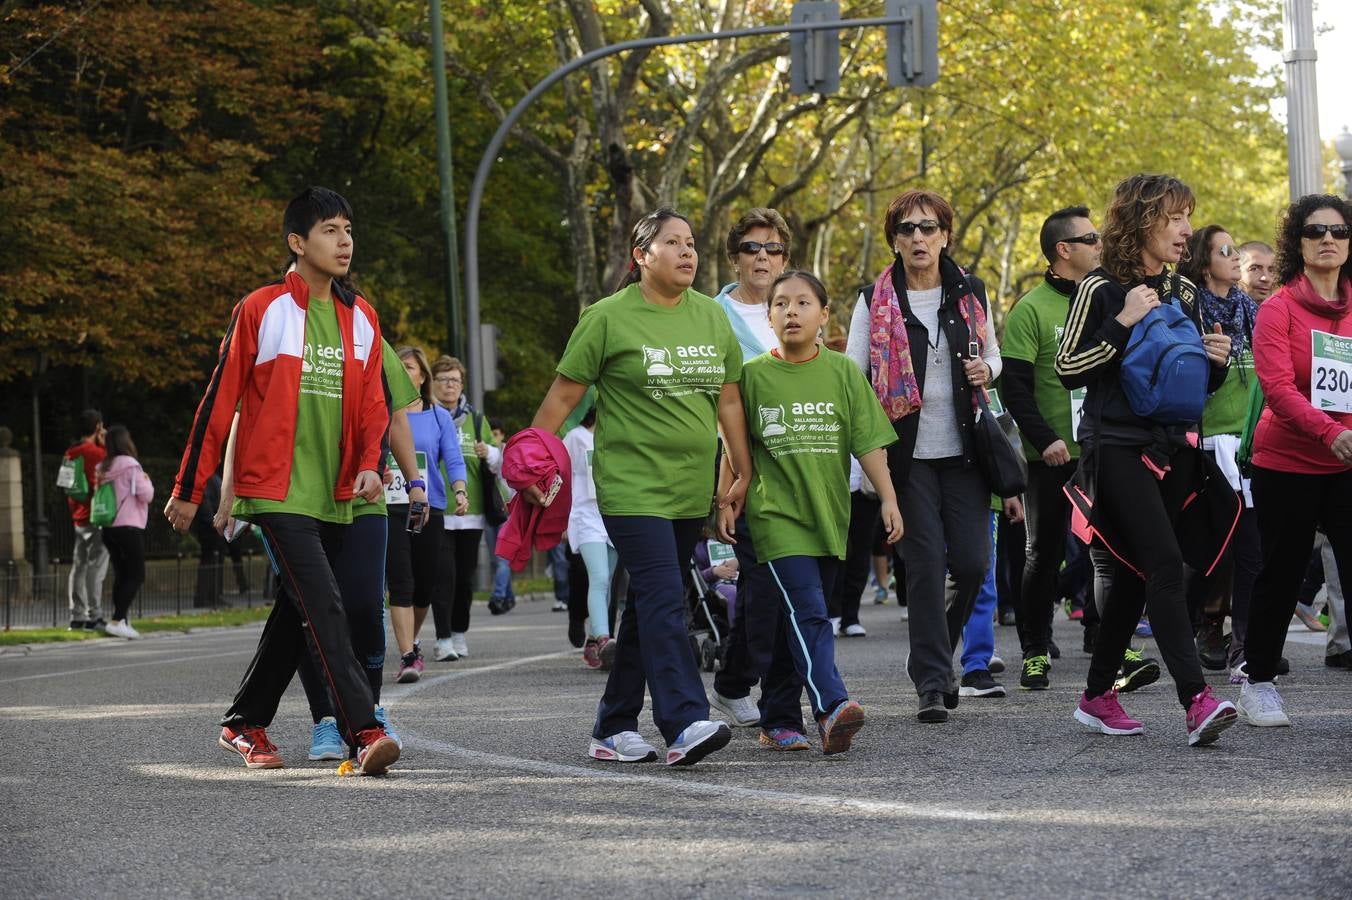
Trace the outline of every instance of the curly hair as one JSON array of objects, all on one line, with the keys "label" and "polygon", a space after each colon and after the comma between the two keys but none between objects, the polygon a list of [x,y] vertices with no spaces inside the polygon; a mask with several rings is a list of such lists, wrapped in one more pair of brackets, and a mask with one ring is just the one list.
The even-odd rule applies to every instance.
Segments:
[{"label": "curly hair", "polygon": [[1102,268],[1120,283],[1132,282],[1144,274],[1143,256],[1150,234],[1161,220],[1179,212],[1191,214],[1195,207],[1195,198],[1190,188],[1176,177],[1159,174],[1136,174],[1119,183],[1106,212],[1103,231]]},{"label": "curly hair", "polygon": [[[1290,205],[1284,214],[1278,229],[1276,254],[1279,284],[1285,285],[1303,273],[1305,265],[1301,247],[1301,231],[1311,215],[1321,209],[1333,209],[1341,215],[1345,223],[1352,224],[1352,203],[1334,195],[1324,194],[1311,194],[1302,197]],[[1340,269],[1340,279],[1352,279],[1352,253]]]},{"label": "curly hair", "polygon": [[1186,254],[1177,266],[1177,273],[1198,285],[1206,285],[1205,276],[1209,267],[1212,248],[1212,240],[1216,234],[1229,233],[1228,229],[1218,224],[1211,224],[1195,232],[1188,242]]}]

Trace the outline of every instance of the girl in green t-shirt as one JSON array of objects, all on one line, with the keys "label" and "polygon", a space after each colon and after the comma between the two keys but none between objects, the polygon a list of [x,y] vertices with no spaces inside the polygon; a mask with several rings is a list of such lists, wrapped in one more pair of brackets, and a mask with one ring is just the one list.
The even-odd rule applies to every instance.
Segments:
[{"label": "girl in green t-shirt", "polygon": [[[747,519],[758,559],[768,567],[777,595],[777,622],[772,661],[765,677],[761,703],[761,743],[779,751],[807,749],[799,697],[806,686],[825,754],[848,751],[854,734],[864,725],[864,709],[849,697],[834,662],[834,638],[824,597],[832,590],[839,563],[843,559],[850,514],[849,459],[853,454],[879,493],[882,520],[889,545],[902,537],[902,522],[884,450],[897,436],[862,373],[846,357],[820,347],[816,337],[830,317],[826,289],[812,273],[788,270],[773,282],[767,314],[780,346],[744,365],[741,385],[750,428],[755,478],[747,497]],[[719,515],[725,529],[731,526],[730,510]]]},{"label": "girl in green t-shirt", "polygon": [[[718,427],[737,477],[717,502],[735,514],[742,504],[751,470],[740,390],[741,352],[724,312],[713,300],[691,289],[698,259],[690,223],[676,211],[663,207],[640,220],[632,232],[630,268],[618,292],[585,309],[557,368],[557,376],[532,423],[534,427],[555,434],[592,383],[597,387],[597,423],[593,461],[598,506],[608,535],[630,577],[631,591],[618,631],[616,656],[598,712],[588,755],[597,760],[636,762],[654,760],[658,752],[636,731],[646,686],[652,696],[653,718],[666,741],[668,765],[689,765],[727,744],[732,733],[726,723],[710,721],[707,696],[687,639],[683,571],[687,569],[713,496]],[[526,501],[539,505],[544,499],[536,487],[521,492]]]}]

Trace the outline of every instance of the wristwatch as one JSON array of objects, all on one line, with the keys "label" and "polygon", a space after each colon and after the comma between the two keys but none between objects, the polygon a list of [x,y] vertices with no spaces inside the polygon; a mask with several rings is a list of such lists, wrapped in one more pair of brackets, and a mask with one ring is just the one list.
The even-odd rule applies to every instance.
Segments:
[{"label": "wristwatch", "polygon": [[425,480],[421,479],[414,479],[406,482],[406,489],[411,490],[417,488],[422,489],[425,491],[427,487]]},{"label": "wristwatch", "polygon": [[453,495],[463,495],[467,496],[467,490],[463,489],[458,489],[454,490]]}]

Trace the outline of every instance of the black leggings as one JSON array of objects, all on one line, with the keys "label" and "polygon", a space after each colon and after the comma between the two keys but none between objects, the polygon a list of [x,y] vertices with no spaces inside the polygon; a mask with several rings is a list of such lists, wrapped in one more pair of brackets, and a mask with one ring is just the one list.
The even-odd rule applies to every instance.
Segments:
[{"label": "black leggings", "polygon": [[112,595],[114,610],[112,617],[114,621],[125,621],[131,605],[145,580],[144,529],[131,526],[109,527],[102,528],[102,540],[108,552],[114,573]]},{"label": "black leggings", "polygon": [[430,510],[429,518],[418,534],[407,532],[409,507],[405,505],[388,506],[388,526],[386,572],[390,607],[413,607],[424,609],[432,605],[437,590],[442,581],[440,569],[445,551],[444,514],[442,510]]},{"label": "black leggings", "polygon": [[1025,659],[1048,654],[1051,628],[1051,617],[1056,603],[1058,574],[1066,557],[1069,502],[1062,489],[1076,470],[1076,463],[1072,462],[1059,466],[1050,466],[1040,461],[1030,461],[1028,465],[1028,483],[1025,495],[1026,510],[1027,550],[1017,615],[1017,630]]},{"label": "black leggings", "polygon": [[482,539],[483,529],[458,529],[444,531],[449,552],[443,551],[440,580],[443,585],[451,585],[450,590],[442,592],[432,606],[437,638],[447,637],[452,633],[465,633],[469,630],[474,576],[478,565],[479,549]]},{"label": "black leggings", "polygon": [[1142,576],[1113,557],[1111,581],[1102,611],[1102,619],[1088,674],[1086,693],[1092,699],[1110,690],[1143,610],[1148,611],[1154,638],[1177,689],[1178,699],[1185,709],[1206,685],[1197,655],[1186,603],[1183,557],[1174,529],[1199,463],[1197,451],[1181,450],[1171,458],[1171,468],[1162,480],[1156,478],[1140,459],[1140,448],[1107,445],[1099,448],[1095,516],[1102,516],[1121,545],[1114,550],[1140,570]]},{"label": "black leggings", "polygon": [[1321,525],[1332,548],[1339,572],[1352,572],[1352,471],[1320,475],[1282,472],[1254,466],[1252,484],[1264,563],[1253,588],[1245,647],[1250,682],[1271,682],[1274,678],[1312,546],[1317,525]]},{"label": "black leggings", "polygon": [[[880,500],[876,497],[870,497],[861,491],[851,493],[851,515],[847,533],[847,555],[835,579],[836,589],[827,595],[829,617],[841,619],[841,628],[858,623],[862,593],[868,581],[876,527],[880,514]],[[887,553],[891,554],[891,546],[884,543]]]}]

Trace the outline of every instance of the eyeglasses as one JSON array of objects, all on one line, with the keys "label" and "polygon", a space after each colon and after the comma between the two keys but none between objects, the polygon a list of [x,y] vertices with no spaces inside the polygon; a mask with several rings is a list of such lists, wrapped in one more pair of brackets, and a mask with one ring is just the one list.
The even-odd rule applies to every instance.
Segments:
[{"label": "eyeglasses", "polygon": [[1071,243],[1077,243],[1092,246],[1098,245],[1101,241],[1101,235],[1096,232],[1091,232],[1079,236],[1063,238],[1060,242]]},{"label": "eyeglasses", "polygon": [[1304,225],[1301,231],[1301,237],[1312,240],[1320,240],[1327,234],[1331,234],[1335,240],[1349,240],[1352,236],[1352,226],[1345,224],[1338,224],[1330,225],[1319,223],[1312,223]]},{"label": "eyeglasses", "polygon": [[744,241],[739,244],[738,249],[740,253],[751,255],[758,255],[763,249],[767,255],[774,256],[784,255],[787,249],[785,244],[780,242],[770,242]]},{"label": "eyeglasses", "polygon": [[939,223],[935,220],[930,219],[917,222],[903,221],[897,224],[896,228],[897,232],[908,237],[912,237],[918,228],[924,236],[933,236],[940,228]]},{"label": "eyeglasses", "polygon": [[1224,244],[1217,248],[1218,251],[1223,258],[1229,258],[1239,254],[1239,249],[1230,244]]},{"label": "eyeglasses", "polygon": [[440,385],[445,385],[462,384],[462,379],[454,376],[438,376],[433,378],[433,382]]}]

